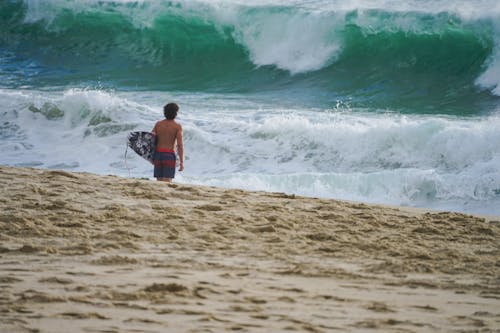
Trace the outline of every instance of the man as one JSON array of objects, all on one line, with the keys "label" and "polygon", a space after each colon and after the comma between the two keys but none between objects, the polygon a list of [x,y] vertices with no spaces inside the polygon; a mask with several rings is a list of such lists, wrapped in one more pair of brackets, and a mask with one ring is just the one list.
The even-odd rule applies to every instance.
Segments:
[{"label": "man", "polygon": [[159,181],[164,181],[171,182],[175,176],[176,156],[174,148],[177,146],[177,150],[180,162],[179,171],[183,171],[184,167],[184,156],[183,139],[182,126],[175,121],[179,108],[177,104],[173,103],[169,103],[164,106],[164,113],[165,119],[157,122],[152,131],[156,136],[157,142],[153,160],[154,166],[154,176]]}]

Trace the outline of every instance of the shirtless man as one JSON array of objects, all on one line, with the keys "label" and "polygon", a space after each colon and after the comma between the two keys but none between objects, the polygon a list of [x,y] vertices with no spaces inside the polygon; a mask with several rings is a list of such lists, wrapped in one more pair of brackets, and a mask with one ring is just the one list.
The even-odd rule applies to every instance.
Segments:
[{"label": "shirtless man", "polygon": [[166,119],[157,122],[152,131],[157,137],[157,142],[156,149],[153,160],[154,164],[154,176],[159,181],[165,181],[170,182],[175,176],[176,159],[175,148],[177,144],[177,150],[180,162],[179,171],[183,171],[184,167],[184,158],[183,139],[182,126],[175,121],[179,108],[177,104],[173,103],[169,103],[164,106],[164,114]]}]

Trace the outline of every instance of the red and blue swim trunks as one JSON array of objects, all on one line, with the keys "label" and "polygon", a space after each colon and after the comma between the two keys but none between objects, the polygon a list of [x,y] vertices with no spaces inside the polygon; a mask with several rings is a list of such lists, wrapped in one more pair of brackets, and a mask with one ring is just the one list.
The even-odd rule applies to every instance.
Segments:
[{"label": "red and blue swim trunks", "polygon": [[161,148],[157,148],[154,154],[153,160],[154,168],[154,178],[175,178],[176,156],[175,151]]}]

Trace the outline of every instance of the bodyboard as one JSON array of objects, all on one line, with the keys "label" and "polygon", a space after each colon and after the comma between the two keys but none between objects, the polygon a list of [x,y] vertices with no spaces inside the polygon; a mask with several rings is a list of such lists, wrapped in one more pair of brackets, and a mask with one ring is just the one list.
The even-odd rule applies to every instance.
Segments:
[{"label": "bodyboard", "polygon": [[156,137],[153,133],[149,132],[141,131],[130,132],[127,139],[127,145],[135,152],[140,156],[147,160],[151,163],[153,163],[153,158],[156,147]]}]

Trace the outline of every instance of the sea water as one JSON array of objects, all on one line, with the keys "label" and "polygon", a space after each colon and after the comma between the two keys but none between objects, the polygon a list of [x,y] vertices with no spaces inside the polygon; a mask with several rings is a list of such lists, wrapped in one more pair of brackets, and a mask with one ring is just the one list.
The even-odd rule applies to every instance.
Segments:
[{"label": "sea water", "polygon": [[496,1],[293,1],[289,0],[249,1],[200,0],[196,1],[8,0],[0,3],[0,164],[152,178],[152,166],[129,150],[125,157],[127,133],[136,130],[149,131],[162,116],[163,104],[174,101],[181,105],[178,120],[184,127],[186,170],[176,176],[178,182],[291,193],[309,196],[500,215],[500,4]]}]

